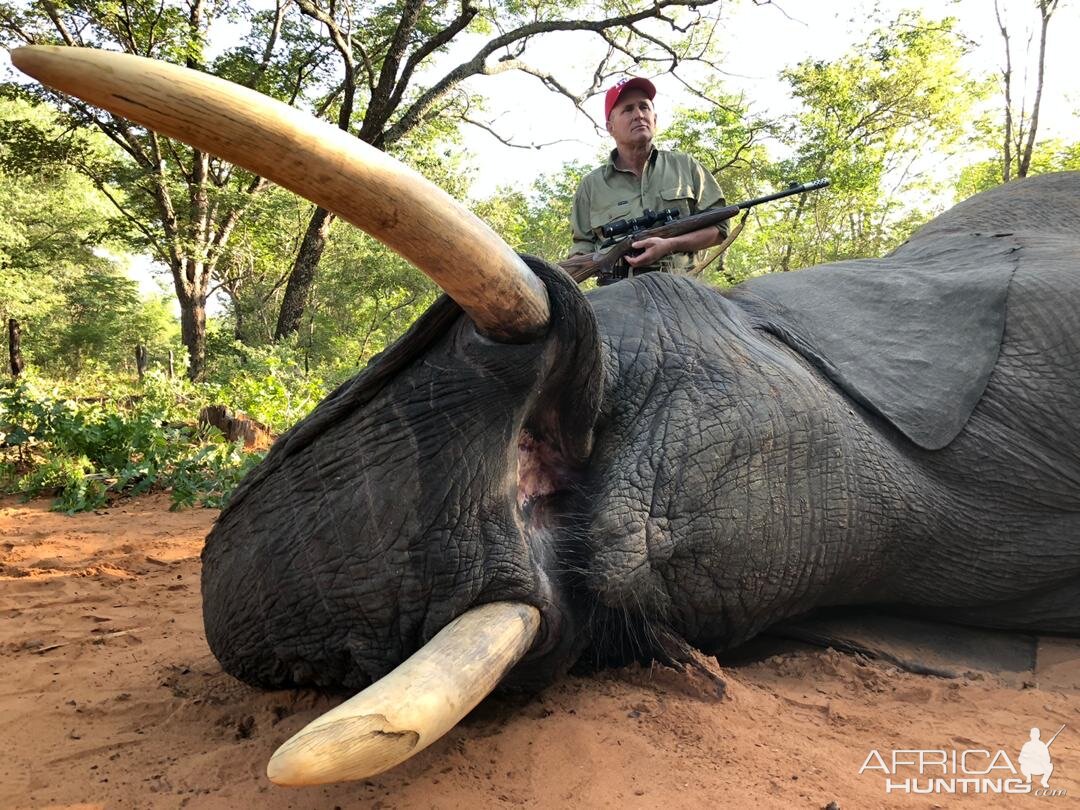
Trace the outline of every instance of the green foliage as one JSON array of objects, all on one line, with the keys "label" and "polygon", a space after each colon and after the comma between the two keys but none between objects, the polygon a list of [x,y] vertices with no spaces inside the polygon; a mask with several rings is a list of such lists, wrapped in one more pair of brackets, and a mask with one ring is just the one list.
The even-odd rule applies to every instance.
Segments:
[{"label": "green foliage", "polygon": [[[203,342],[206,300],[219,276],[218,265],[228,248],[230,234],[268,184],[236,166],[103,113],[38,85],[27,85],[21,92],[54,106],[67,134],[57,139],[24,127],[11,141],[26,158],[35,150],[55,163],[62,159],[104,192],[119,214],[111,235],[132,250],[152,256],[171,271],[178,302],[184,314],[182,337],[188,356],[188,373],[197,380],[204,373],[205,349]],[[311,33],[291,4],[278,4],[282,17],[265,9],[253,9],[243,0],[188,4],[173,0],[131,0],[119,4],[110,0],[87,0],[29,5],[0,1],[0,44],[72,44],[140,55],[228,76],[290,102],[305,103],[307,90],[313,83],[337,80],[322,63],[331,46]],[[216,22],[223,18],[243,33],[244,41],[209,65],[205,52]],[[102,133],[111,147],[102,151],[83,147],[87,131]]]},{"label": "green foliage", "polygon": [[429,279],[400,257],[367,235],[355,230],[341,228],[323,258],[321,276],[313,292],[312,301],[305,318],[305,329],[295,337],[294,348],[331,380],[338,381],[354,373],[401,334],[435,299],[439,291]]},{"label": "green foliage", "polygon": [[57,496],[53,506],[54,510],[70,513],[95,509],[106,504],[107,485],[100,474],[95,474],[92,463],[84,456],[77,457],[60,454],[48,459],[17,482],[17,488],[28,497],[35,497],[50,492],[55,492]]},{"label": "green foliage", "polygon": [[[80,373],[87,364],[112,368],[133,367],[133,352],[137,342],[162,352],[178,330],[162,300],[142,301],[135,282],[126,274],[124,256],[116,256],[111,235],[117,230],[111,205],[89,180],[60,161],[74,158],[63,143],[67,136],[54,111],[22,101],[0,99],[0,210],[5,211],[0,223],[0,318],[13,317],[20,321],[24,337],[23,350],[28,363],[53,374]],[[84,153],[102,148],[85,137],[80,148]],[[55,146],[56,153],[34,149],[35,143]]]},{"label": "green foliage", "polygon": [[51,373],[77,373],[94,366],[134,372],[134,350],[137,343],[146,346],[150,358],[163,361],[170,347],[178,346],[178,328],[164,294],[147,300],[140,296],[137,284],[114,264],[109,264],[61,286],[65,301],[63,312],[47,324],[40,324],[35,341],[50,347],[55,354],[47,358],[39,357],[37,366]]},{"label": "green foliage", "polygon": [[[299,249],[313,206],[306,201],[276,186],[255,199],[246,218],[239,223],[219,266],[222,290],[228,298],[227,316],[223,323],[231,330],[233,338],[251,346],[267,344],[273,340],[280,299],[293,257]],[[209,346],[208,353],[215,356],[214,346]]]},{"label": "green foliage", "polygon": [[88,182],[69,171],[38,169],[40,155],[20,153],[20,142],[28,127],[50,132],[57,128],[47,111],[24,102],[0,99],[0,208],[4,215],[0,219],[0,314],[21,319],[50,315],[64,304],[60,284],[88,267],[100,267],[104,262],[92,253],[93,244],[106,223],[102,201]]},{"label": "green foliage", "polygon": [[235,29],[238,22],[245,22],[251,26],[242,32],[241,42],[225,51],[214,60],[212,71],[215,75],[283,101],[288,100],[297,92],[297,76],[307,76],[323,85],[335,80],[329,55],[329,44],[297,15],[288,13],[280,21],[278,37],[287,47],[272,49],[268,55],[265,46],[271,39],[275,21],[275,10],[268,8],[253,10],[242,4],[226,4],[222,5],[226,12],[242,12],[244,21],[229,20]]},{"label": "green foliage", "polygon": [[[248,384],[266,378],[271,386],[287,385],[293,392],[289,413],[298,416],[296,403],[311,400],[303,391],[316,391],[355,373],[374,355],[399,336],[439,293],[430,280],[395,253],[361,231],[338,223],[333,227],[299,332],[276,344],[272,343],[284,280],[292,264],[286,259],[300,242],[311,208],[294,197],[267,195],[268,208],[254,220],[253,227],[237,235],[236,246],[246,252],[235,254],[238,265],[224,286],[229,298],[221,331],[209,337],[208,350],[213,358],[207,380],[225,387],[226,393],[248,390]],[[254,416],[264,410],[249,403],[234,402]]]},{"label": "green foliage", "polygon": [[[36,497],[47,491],[79,491],[82,496],[86,494],[86,475],[93,470],[93,466],[86,457],[78,457],[61,453],[51,457],[22,477],[17,483],[18,489],[30,497]],[[89,508],[99,505],[103,499],[99,497],[100,493],[95,492],[94,503]]]},{"label": "green foliage", "polygon": [[[240,447],[224,442],[217,430],[203,436],[195,429],[191,407],[199,403],[178,397],[174,382],[152,377],[139,394],[80,401],[65,397],[59,389],[24,380],[0,386],[0,440],[3,446],[3,483],[7,489],[32,497],[50,493],[56,496],[53,509],[69,512],[98,508],[112,498],[172,487],[174,505],[222,506],[241,476],[261,458],[260,454],[245,454]],[[175,421],[185,415],[189,421]]]},{"label": "green foliage", "polygon": [[[339,381],[354,373],[399,335],[433,301],[438,292],[430,280],[395,253],[361,231],[338,221],[333,226],[309,297],[300,330],[271,351],[284,284],[312,213],[311,204],[281,190],[270,190],[252,207],[249,220],[237,229],[224,262],[225,278],[221,285],[229,299],[222,327],[231,330],[231,339],[211,338],[209,380],[228,379],[248,361],[259,363],[259,352],[277,353],[281,371],[290,363],[295,369],[314,370],[312,388],[320,388],[322,380]],[[452,134],[444,121],[420,127],[395,145],[395,155],[459,200],[466,195],[468,180],[458,152],[449,145]],[[308,382],[287,372],[286,376],[302,387]]]},{"label": "green foliage", "polygon": [[568,256],[572,241],[569,219],[574,197],[581,180],[592,167],[582,163],[565,163],[560,171],[539,176],[528,193],[509,188],[500,188],[490,197],[473,205],[474,212],[487,223],[515,250],[557,261]]},{"label": "green foliage", "polygon": [[754,196],[767,179],[772,160],[765,146],[765,140],[783,136],[783,128],[779,122],[759,117],[752,112],[745,97],[728,94],[719,84],[712,84],[704,90],[710,102],[694,108],[674,111],[671,124],[662,132],[661,143],[664,147],[690,154],[716,177],[728,201],[733,202]]},{"label": "green foliage", "polygon": [[246,453],[236,444],[219,441],[204,445],[192,455],[180,459],[172,471],[169,480],[172,490],[172,510],[198,505],[211,508],[224,508],[230,496],[245,475],[263,459],[263,453]]},{"label": "green foliage", "polygon": [[[1060,171],[1080,171],[1080,142],[1069,144],[1055,138],[1037,143],[1032,150],[1032,157],[1028,172],[1029,176]],[[1003,176],[1002,158],[1000,154],[993,158],[966,166],[960,173],[956,186],[956,198],[961,200],[1000,184]]]},{"label": "green foliage", "polygon": [[897,19],[872,33],[867,44],[831,63],[807,61],[783,73],[803,108],[785,139],[793,154],[776,165],[776,183],[825,175],[833,182],[827,193],[809,196],[756,215],[770,232],[760,253],[773,271],[840,259],[883,254],[907,237],[913,222],[925,220],[932,213],[921,201],[937,191],[929,159],[940,160],[960,143],[974,103],[987,88],[964,74],[959,63],[970,45],[955,31],[955,19],[928,20],[913,12],[901,12]]},{"label": "green foliage", "polygon": [[231,407],[266,425],[276,432],[283,432],[313,409],[328,391],[328,385],[319,375],[306,373],[295,345],[288,343],[258,347],[251,347],[234,342],[227,350],[220,349],[212,374],[198,389],[208,401],[226,403]]}]

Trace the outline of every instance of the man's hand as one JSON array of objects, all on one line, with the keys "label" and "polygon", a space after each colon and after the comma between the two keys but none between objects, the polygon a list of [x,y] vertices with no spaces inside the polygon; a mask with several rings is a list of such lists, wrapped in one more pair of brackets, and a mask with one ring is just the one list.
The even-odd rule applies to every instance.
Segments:
[{"label": "man's hand", "polygon": [[673,243],[675,239],[659,237],[650,237],[632,243],[633,248],[642,251],[635,255],[626,254],[625,260],[631,267],[648,266],[657,262],[674,251]]},{"label": "man's hand", "polygon": [[680,252],[692,253],[722,242],[726,234],[716,226],[709,226],[702,229],[670,238],[658,237],[650,237],[632,242],[631,247],[642,250],[638,255],[625,257],[627,263],[632,267],[647,266],[655,263],[670,254]]}]

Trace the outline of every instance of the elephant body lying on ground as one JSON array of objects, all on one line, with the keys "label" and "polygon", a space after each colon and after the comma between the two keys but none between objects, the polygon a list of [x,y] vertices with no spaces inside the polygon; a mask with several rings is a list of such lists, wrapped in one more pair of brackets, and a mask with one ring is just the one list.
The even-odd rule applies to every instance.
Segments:
[{"label": "elephant body lying on ground", "polygon": [[822,605],[876,604],[984,626],[1080,633],[1080,231],[1080,174],[1060,174],[1010,184],[971,199],[927,225],[889,258],[845,263],[756,279],[726,294],[684,277],[654,274],[582,295],[562,274],[534,263],[551,294],[554,323],[546,339],[522,345],[499,345],[479,335],[465,316],[450,322],[442,302],[395,348],[331,397],[279,444],[226,508],[205,549],[204,591],[208,639],[225,668],[257,684],[362,685],[379,678],[456,616],[478,602],[515,599],[537,605],[543,615],[543,638],[515,674],[520,678],[561,670],[583,655],[598,661],[677,655],[683,641],[711,652],[741,642],[773,623]]},{"label": "elephant body lying on ground", "polygon": [[771,624],[825,605],[871,605],[990,627],[1080,634],[1080,173],[1066,173],[1012,182],[966,201],[925,226],[892,255],[754,279],[725,294],[688,278],[653,273],[583,295],[567,275],[542,261],[520,259],[486,226],[426,180],[347,134],[277,102],[203,74],[130,56],[75,48],[31,47],[12,52],[14,64],[45,82],[279,182],[383,240],[433,278],[447,293],[394,345],[281,439],[237,491],[206,542],[202,583],[206,632],[212,650],[229,673],[259,685],[374,686],[315,721],[279,749],[267,770],[273,780],[291,784],[364,777],[388,768],[437,739],[509,671],[511,683],[542,683],[579,661],[601,664],[638,658],[679,662],[744,641]]}]

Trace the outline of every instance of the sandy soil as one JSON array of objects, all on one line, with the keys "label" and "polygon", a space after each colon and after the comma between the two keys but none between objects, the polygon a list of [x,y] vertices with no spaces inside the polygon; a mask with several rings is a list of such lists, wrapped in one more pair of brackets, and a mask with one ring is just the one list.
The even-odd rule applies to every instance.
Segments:
[{"label": "sandy soil", "polygon": [[[1021,689],[982,675],[952,681],[900,672],[890,666],[826,650],[796,650],[724,670],[728,696],[719,700],[703,678],[662,670],[623,669],[588,678],[568,678],[533,698],[491,698],[447,737],[402,767],[374,780],[325,788],[283,789],[269,784],[262,771],[274,747],[337,700],[311,692],[258,692],[224,675],[206,647],[201,628],[198,554],[215,513],[200,509],[171,514],[163,495],[118,504],[106,511],[73,517],[50,513],[45,502],[0,501],[0,733],[6,753],[0,760],[0,808],[126,808],[575,807],[827,807],[1064,807],[1075,806],[1080,791],[1080,646],[1066,646]],[[893,749],[1004,749],[1014,762],[1031,725],[1053,730],[1068,725],[1051,749],[1056,767],[1050,786],[1065,796],[886,796],[881,772],[858,773],[872,749],[888,758]]]}]

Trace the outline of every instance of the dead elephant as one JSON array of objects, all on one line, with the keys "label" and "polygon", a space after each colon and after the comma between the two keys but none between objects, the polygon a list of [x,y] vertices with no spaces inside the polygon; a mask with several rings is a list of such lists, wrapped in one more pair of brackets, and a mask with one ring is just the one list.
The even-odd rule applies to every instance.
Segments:
[{"label": "dead elephant", "polygon": [[247,478],[206,542],[203,585],[207,640],[227,671],[261,685],[376,686],[300,732],[270,763],[271,777],[288,784],[361,777],[395,764],[445,731],[508,672],[511,683],[544,682],[583,658],[597,662],[654,657],[678,662],[693,647],[712,651],[738,644],[776,622],[821,606],[871,604],[990,627],[1080,633],[1080,199],[1080,174],[1059,174],[1009,184],[966,201],[924,227],[892,255],[756,279],[725,294],[686,278],[653,274],[583,295],[566,275],[539,260],[519,259],[485,227],[422,179],[332,128],[320,128],[270,103],[172,67],[98,68],[131,57],[91,56],[66,79],[74,59],[49,48],[15,52],[15,63],[39,77],[288,185],[376,234],[431,275],[448,293],[403,338],[277,442],[266,461]]}]

